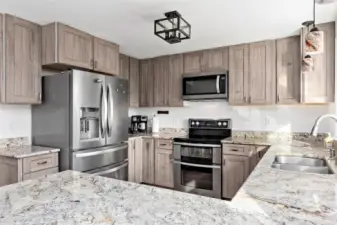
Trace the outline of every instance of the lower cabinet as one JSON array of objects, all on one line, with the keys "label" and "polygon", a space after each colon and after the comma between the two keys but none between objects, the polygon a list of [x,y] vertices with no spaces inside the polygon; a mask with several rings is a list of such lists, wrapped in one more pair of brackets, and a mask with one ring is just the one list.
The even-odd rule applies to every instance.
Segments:
[{"label": "lower cabinet", "polygon": [[132,182],[139,183],[143,182],[142,181],[142,162],[143,164],[142,155],[142,139],[143,138],[140,137],[136,138],[131,138],[129,139],[128,156],[129,160],[128,175],[128,180]]},{"label": "lower cabinet", "polygon": [[236,193],[240,188],[248,176],[249,174],[249,157],[245,156],[231,155],[223,155],[223,159],[222,178],[223,181],[222,186],[222,197],[225,198],[229,198],[229,199],[233,198]]},{"label": "lower cabinet", "polygon": [[36,156],[32,156],[24,158],[14,158],[10,157],[0,156],[0,186],[8,185],[14,183],[46,176],[47,175],[56,173],[59,171],[58,164],[58,153],[47,153],[49,154],[44,154]]},{"label": "lower cabinet", "polygon": [[155,157],[154,144],[154,140],[151,138],[143,138],[142,141],[142,182],[148,184],[154,184],[155,182]]},{"label": "lower cabinet", "polygon": [[174,188],[173,171],[173,165],[171,161],[173,157],[173,150],[163,149],[156,149],[155,152],[155,184],[159,186],[170,188]]}]

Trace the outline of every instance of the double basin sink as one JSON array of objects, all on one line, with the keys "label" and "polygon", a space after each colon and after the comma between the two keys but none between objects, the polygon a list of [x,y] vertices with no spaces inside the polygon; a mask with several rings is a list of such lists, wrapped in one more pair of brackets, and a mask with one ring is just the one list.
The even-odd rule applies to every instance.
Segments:
[{"label": "double basin sink", "polygon": [[295,156],[277,155],[272,165],[272,168],[275,168],[283,170],[295,171],[312,173],[323,174],[334,174],[334,173],[329,166],[326,160],[325,159],[313,158],[302,156]]}]

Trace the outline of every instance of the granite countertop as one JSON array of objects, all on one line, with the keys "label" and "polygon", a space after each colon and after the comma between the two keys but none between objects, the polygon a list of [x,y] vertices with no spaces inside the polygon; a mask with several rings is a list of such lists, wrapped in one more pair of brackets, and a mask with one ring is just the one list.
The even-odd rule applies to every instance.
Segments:
[{"label": "granite countertop", "polygon": [[[304,155],[323,158],[330,154],[325,150],[295,140],[290,143],[272,145],[243,185],[231,202],[144,185],[75,172],[67,171],[36,180],[31,180],[7,186],[0,188],[0,224],[101,224],[194,224],[277,224],[281,225],[290,224],[336,224],[337,216],[336,186],[337,182],[337,175],[322,175],[281,170],[270,168],[276,154]],[[266,145],[268,141],[260,142],[256,141],[255,144]],[[337,172],[336,166],[331,164],[332,169]],[[242,143],[237,138],[235,143]]]},{"label": "granite countertop", "polygon": [[19,158],[31,157],[32,156],[46,154],[50,153],[59,152],[60,150],[61,149],[47,147],[28,145],[22,145],[20,146],[12,146],[0,148],[0,156],[4,156],[8,157]]}]

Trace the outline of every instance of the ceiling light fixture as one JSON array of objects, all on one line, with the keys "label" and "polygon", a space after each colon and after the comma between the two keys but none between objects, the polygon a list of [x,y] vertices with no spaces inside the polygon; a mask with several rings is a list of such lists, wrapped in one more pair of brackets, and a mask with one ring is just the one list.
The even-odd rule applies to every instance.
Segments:
[{"label": "ceiling light fixture", "polygon": [[[324,49],[324,32],[318,29],[316,26],[315,22],[316,22],[315,18],[316,10],[315,8],[316,4],[315,0],[313,0],[313,21],[306,21],[301,24],[305,26],[310,30],[305,37],[305,42],[304,51],[306,54],[310,54],[310,55],[314,54],[318,54],[323,53]],[[314,26],[310,29],[311,24],[312,25]]]},{"label": "ceiling light fixture", "polygon": [[159,19],[154,21],[154,34],[156,35],[167,42],[171,44],[178,43],[185,39],[190,39],[191,35],[191,25],[176,11],[172,11],[164,14],[166,18]]}]

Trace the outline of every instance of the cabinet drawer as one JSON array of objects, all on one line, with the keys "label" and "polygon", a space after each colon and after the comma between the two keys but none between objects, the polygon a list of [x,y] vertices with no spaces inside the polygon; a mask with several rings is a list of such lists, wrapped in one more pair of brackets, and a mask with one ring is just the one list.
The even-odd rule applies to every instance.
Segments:
[{"label": "cabinet drawer", "polygon": [[47,154],[41,155],[25,158],[23,160],[23,173],[25,174],[37,171],[44,170],[50,168],[57,167],[58,165],[58,153],[50,153],[52,154]]},{"label": "cabinet drawer", "polygon": [[156,148],[162,149],[166,149],[170,150],[174,148],[173,147],[172,140],[158,139],[156,141]]},{"label": "cabinet drawer", "polygon": [[249,145],[229,145],[225,144],[227,145],[223,145],[223,154],[230,155],[241,155],[246,156],[250,155],[251,151],[251,149]]},{"label": "cabinet drawer", "polygon": [[56,167],[48,169],[35,172],[26,174],[23,175],[23,181],[27,180],[36,179],[42,177],[44,177],[51,174],[58,173],[59,170],[58,167]]}]

